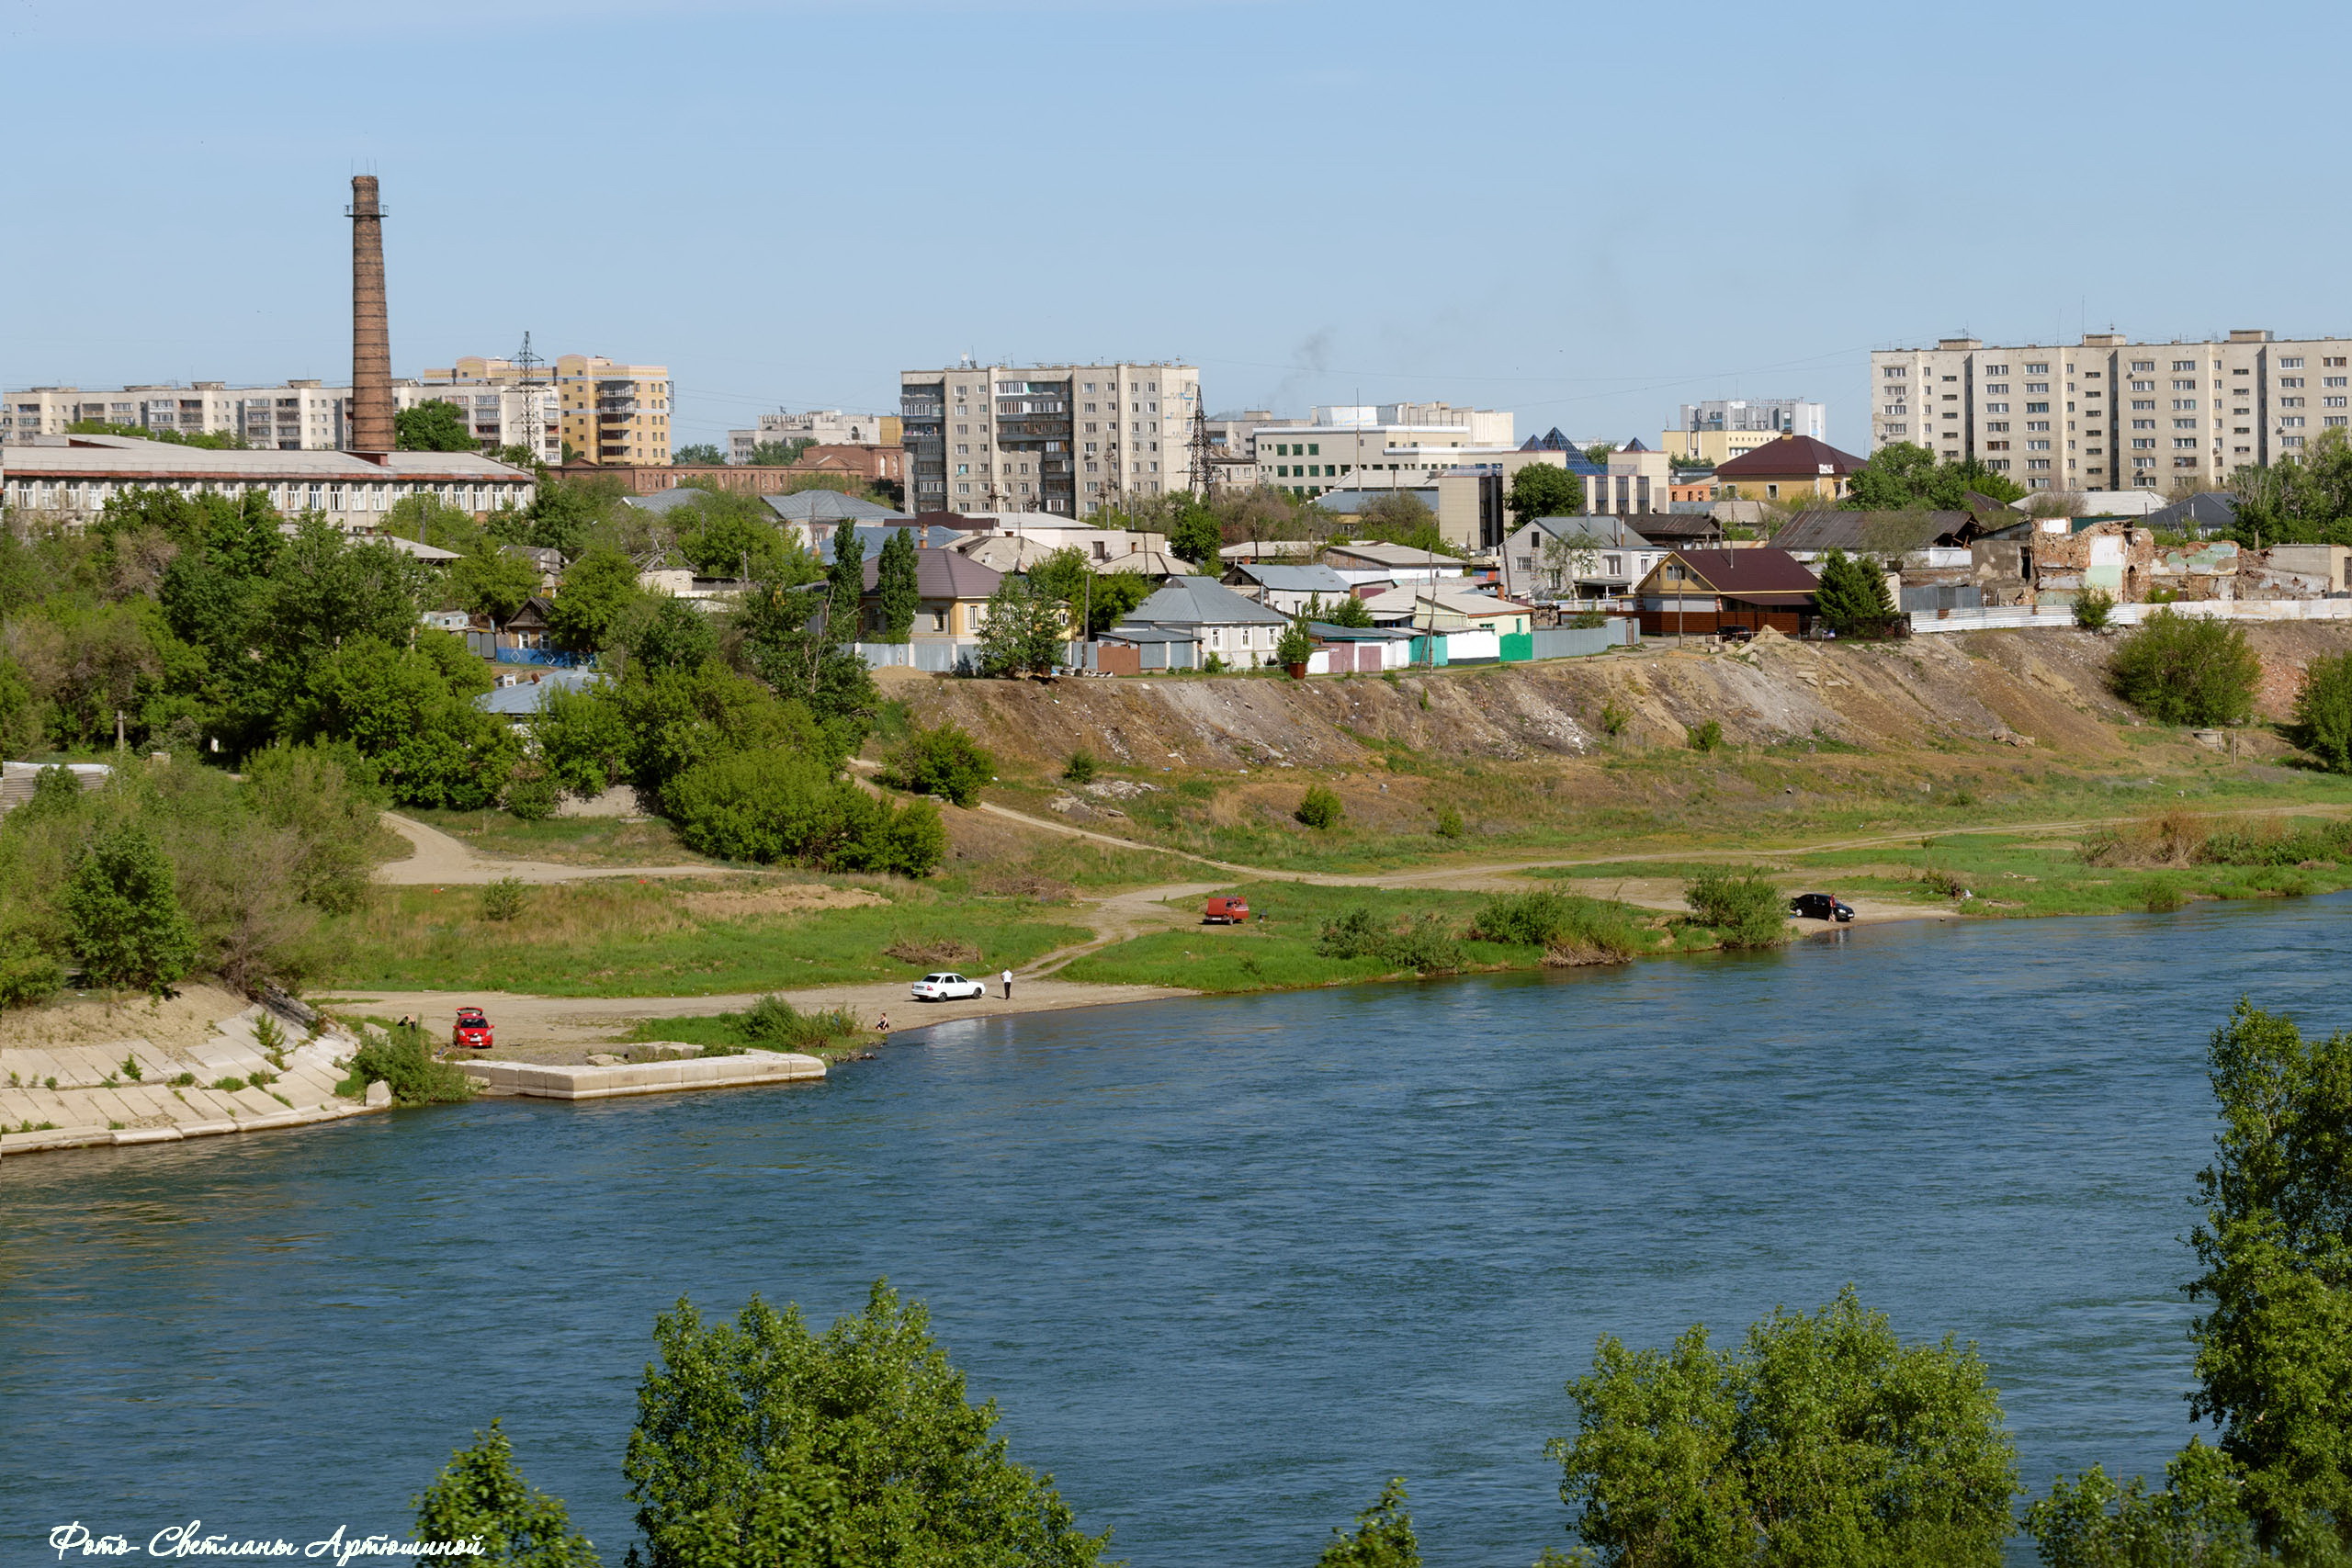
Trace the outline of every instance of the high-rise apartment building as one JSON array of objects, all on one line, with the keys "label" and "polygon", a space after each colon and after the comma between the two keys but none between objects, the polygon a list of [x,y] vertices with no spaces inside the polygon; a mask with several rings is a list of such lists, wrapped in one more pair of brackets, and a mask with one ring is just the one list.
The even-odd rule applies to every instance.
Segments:
[{"label": "high-rise apartment building", "polygon": [[419,380],[428,388],[500,389],[551,384],[559,403],[557,457],[561,461],[594,464],[667,464],[671,459],[671,407],[673,389],[665,366],[619,364],[601,356],[565,355],[548,365],[526,367],[505,359],[473,356],[459,359],[450,367],[425,370]]},{"label": "high-rise apartment building", "polygon": [[909,459],[909,505],[921,511],[1048,512],[1076,516],[1127,499],[1207,487],[1207,479],[1190,473],[1189,434],[1200,395],[1198,368],[1172,363],[982,367],[968,362],[948,369],[901,372],[902,443]]},{"label": "high-rise apartment building", "polygon": [[1750,400],[1714,400],[1681,406],[1677,425],[1662,433],[1660,449],[1672,457],[1689,458],[1714,465],[1728,461],[1788,434],[1826,439],[1826,404],[1793,399],[1754,399]]},{"label": "high-rise apartment building", "polygon": [[2352,339],[2275,340],[2267,331],[2241,330],[2222,340],[2134,344],[2120,333],[2086,334],[2077,345],[1988,348],[1975,338],[1944,338],[1932,349],[1874,351],[1871,356],[1872,448],[1895,440],[1926,446],[1942,460],[1972,457],[2029,489],[2099,491],[2120,489],[2201,490],[2220,488],[2235,468],[2295,455],[2320,431],[2352,420]]},{"label": "high-rise apartment building", "polygon": [[784,445],[805,441],[819,446],[900,446],[901,423],[899,414],[846,413],[839,410],[811,410],[797,413],[782,411],[759,416],[754,428],[729,430],[729,463],[747,464],[759,446]]},{"label": "high-rise apartment building", "polygon": [[[296,380],[267,387],[231,387],[223,382],[198,381],[187,387],[152,385],[86,390],[70,387],[39,388],[0,394],[0,441],[22,441],[40,434],[62,434],[69,424],[95,421],[157,433],[232,434],[253,449],[342,451],[349,446],[352,389],[314,380]],[[392,385],[396,410],[440,400],[458,404],[484,452],[533,445],[533,433],[543,433],[537,447],[550,464],[560,457],[554,389],[465,389],[401,379]]]}]

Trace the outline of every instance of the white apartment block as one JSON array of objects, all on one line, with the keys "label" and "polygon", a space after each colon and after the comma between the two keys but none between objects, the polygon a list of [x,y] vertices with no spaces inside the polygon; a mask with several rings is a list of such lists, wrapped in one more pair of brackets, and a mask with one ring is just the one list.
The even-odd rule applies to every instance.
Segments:
[{"label": "white apartment block", "polygon": [[2086,334],[2077,345],[1987,348],[1976,338],[1943,338],[1934,349],[1874,351],[1871,356],[1872,450],[1890,441],[1912,441],[1950,460],[1970,456],[2030,490],[2222,489],[2235,468],[2297,455],[2314,434],[2352,421],[2352,339],[2275,340],[2267,331],[2240,330],[2221,340],[2135,344],[2120,333]]},{"label": "white apartment block", "polygon": [[756,448],[763,445],[785,445],[804,440],[819,445],[895,445],[899,432],[899,416],[865,413],[846,413],[839,410],[813,410],[797,413],[783,411],[758,416],[755,428],[729,430],[729,462],[738,464],[748,463]]},{"label": "white apartment block", "polygon": [[1442,472],[1464,464],[1494,463],[1517,451],[1514,416],[1510,412],[1458,408],[1442,402],[1315,407],[1308,421],[1261,424],[1251,433],[1258,481],[1309,497],[1331,489],[1339,479],[1351,479],[1351,487],[1416,482],[1412,476]]},{"label": "white apartment block", "polygon": [[[187,387],[163,383],[85,390],[72,387],[42,387],[0,394],[0,443],[65,434],[67,425],[92,420],[153,432],[237,435],[252,449],[335,451],[346,448],[349,434],[351,388],[305,379],[262,387],[231,387],[224,382],[197,381]],[[537,444],[549,463],[561,458],[556,398],[553,389],[486,391],[402,379],[394,385],[395,407],[404,409],[430,400],[449,400],[464,410],[471,431],[485,449],[530,445],[532,401],[541,405],[539,425],[553,438]]]},{"label": "white apartment block", "polygon": [[476,383],[421,378],[415,381],[395,380],[395,408],[407,409],[431,400],[457,404],[483,451],[495,453],[510,446],[534,450],[543,463],[555,466],[562,461],[562,422],[560,392],[553,387],[486,385]]},{"label": "white apartment block", "polygon": [[911,511],[1045,512],[1076,516],[1131,498],[1206,488],[1206,479],[1192,476],[1189,440],[1193,413],[1201,406],[1198,368],[1172,362],[985,367],[967,362],[950,369],[901,372],[901,444],[909,455],[909,506]]}]

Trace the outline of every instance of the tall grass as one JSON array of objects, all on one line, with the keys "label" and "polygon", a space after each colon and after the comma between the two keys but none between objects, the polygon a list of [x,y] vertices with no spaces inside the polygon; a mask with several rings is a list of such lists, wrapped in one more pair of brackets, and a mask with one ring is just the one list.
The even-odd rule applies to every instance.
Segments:
[{"label": "tall grass", "polygon": [[1482,940],[1517,945],[1540,946],[1545,950],[1547,964],[1568,965],[1627,961],[1656,944],[1653,937],[1622,907],[1544,889],[1494,898],[1478,914],[1472,934]]}]

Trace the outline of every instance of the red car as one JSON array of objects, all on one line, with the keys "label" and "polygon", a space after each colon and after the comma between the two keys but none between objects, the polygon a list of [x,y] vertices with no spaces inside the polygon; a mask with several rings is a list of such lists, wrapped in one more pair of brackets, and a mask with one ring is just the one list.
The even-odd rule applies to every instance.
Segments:
[{"label": "red car", "polygon": [[487,1050],[493,1047],[493,1028],[479,1008],[463,1008],[458,1010],[451,1043],[453,1047]]},{"label": "red car", "polygon": [[1247,923],[1250,912],[1245,898],[1238,897],[1215,897],[1207,901],[1202,923],[1219,923],[1235,924]]}]

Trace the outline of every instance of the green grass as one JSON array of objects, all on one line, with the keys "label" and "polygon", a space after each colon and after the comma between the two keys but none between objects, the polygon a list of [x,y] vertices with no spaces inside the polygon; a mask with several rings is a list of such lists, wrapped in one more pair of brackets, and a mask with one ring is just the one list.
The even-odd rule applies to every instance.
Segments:
[{"label": "green grass", "polygon": [[636,820],[618,818],[551,818],[532,823],[501,811],[468,812],[416,809],[400,813],[456,838],[481,853],[573,864],[604,865],[692,864],[707,859],[684,848],[668,823],[657,818]]},{"label": "green grass", "polygon": [[[1249,924],[1149,933],[1091,953],[1069,964],[1058,977],[1084,983],[1163,986],[1221,993],[1306,987],[1377,979],[1398,971],[1378,958],[1333,959],[1316,952],[1322,922],[1361,906],[1385,924],[1396,925],[1434,912],[1457,933],[1468,928],[1490,895],[1448,891],[1328,887],[1285,882],[1256,882],[1231,889],[1249,898],[1253,917]],[[1540,967],[1545,955],[1539,946],[1464,941],[1464,971]],[[1650,911],[1624,909],[1627,919],[1644,922],[1654,918]]]},{"label": "green grass", "polygon": [[[1792,862],[1838,893],[1952,907],[1972,919],[2120,913],[2195,899],[2238,899],[2303,896],[2352,887],[2352,866],[2332,863],[2314,867],[2194,864],[2181,867],[2086,864],[2074,838],[1972,833],[1934,838],[1931,845],[1849,851],[1796,857]],[[1956,902],[1918,880],[1930,867],[1955,878],[1975,897]]]},{"label": "green grass", "polygon": [[[496,923],[481,920],[476,889],[385,888],[368,909],[332,923],[328,946],[343,959],[319,984],[335,990],[496,989],[555,996],[687,996],[914,977],[925,967],[889,957],[883,949],[902,942],[956,939],[980,947],[979,968],[1020,967],[1056,948],[1085,941],[1086,931],[1032,915],[1035,901],[976,896],[880,878],[739,875],[654,883],[621,878],[532,888],[518,918]],[[811,885],[869,890],[884,901],[854,908],[797,908],[762,906]]]}]

